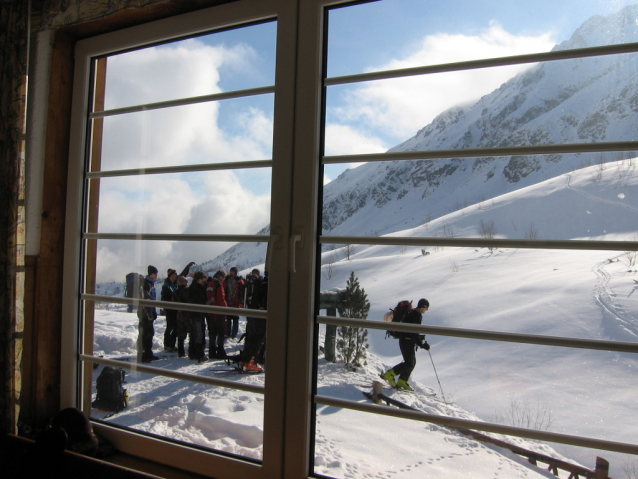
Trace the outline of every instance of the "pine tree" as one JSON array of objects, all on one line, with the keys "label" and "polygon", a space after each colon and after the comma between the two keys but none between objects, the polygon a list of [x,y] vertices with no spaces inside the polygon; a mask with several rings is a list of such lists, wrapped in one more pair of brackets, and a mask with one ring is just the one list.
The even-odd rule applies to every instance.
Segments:
[{"label": "pine tree", "polygon": [[[337,351],[346,364],[351,364],[355,366],[360,366],[366,364],[367,352],[369,345],[367,342],[368,332],[366,328],[348,327],[338,327]],[[367,319],[370,306],[364,289],[360,287],[359,280],[352,271],[348,280],[343,300],[338,307],[339,316],[349,318],[359,318],[363,320]]]}]

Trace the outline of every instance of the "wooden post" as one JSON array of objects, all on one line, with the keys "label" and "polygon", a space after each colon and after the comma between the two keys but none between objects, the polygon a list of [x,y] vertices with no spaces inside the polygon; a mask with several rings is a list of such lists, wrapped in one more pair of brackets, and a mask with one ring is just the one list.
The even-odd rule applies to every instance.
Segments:
[{"label": "wooden post", "polygon": [[595,478],[598,479],[607,479],[609,471],[609,462],[601,457],[596,457]]},{"label": "wooden post", "polygon": [[378,396],[382,394],[383,390],[383,384],[378,381],[373,381],[372,400],[373,402],[377,404],[382,404],[382,399]]}]

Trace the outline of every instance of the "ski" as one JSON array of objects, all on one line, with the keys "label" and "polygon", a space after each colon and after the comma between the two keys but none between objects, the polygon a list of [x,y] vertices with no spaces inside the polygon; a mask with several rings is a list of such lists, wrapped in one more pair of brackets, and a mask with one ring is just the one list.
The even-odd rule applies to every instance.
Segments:
[{"label": "ski", "polygon": [[265,373],[265,370],[249,371],[244,370],[239,368],[232,368],[228,369],[210,369],[208,370],[218,374],[234,374],[255,375]]}]

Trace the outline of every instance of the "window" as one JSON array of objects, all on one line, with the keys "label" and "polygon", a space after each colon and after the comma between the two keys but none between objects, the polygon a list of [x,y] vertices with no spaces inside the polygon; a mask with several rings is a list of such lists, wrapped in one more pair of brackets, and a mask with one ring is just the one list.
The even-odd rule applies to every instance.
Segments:
[{"label": "window", "polygon": [[[463,475],[467,472],[541,475],[528,461],[556,460],[549,465],[583,475],[567,463],[575,461],[592,470],[595,454],[633,468],[635,426],[626,424],[633,406],[626,400],[638,346],[632,280],[636,274],[636,118],[636,9],[593,4],[573,16],[574,5],[489,5],[479,12],[470,1],[451,6],[412,1],[367,2],[247,0],[78,42],[76,59],[65,274],[65,365],[64,404],[81,406],[115,444],[131,453],[198,473],[224,477],[249,474],[256,477],[366,477],[375,473]],[[196,362],[162,351],[157,362],[138,356],[138,319],[128,306],[267,319],[267,373],[236,375],[222,361]],[[251,310],[123,297],[125,274],[158,271],[157,300],[168,268],[180,270],[191,261],[206,274],[236,266],[244,276],[255,267],[268,271],[268,309]],[[431,302],[422,325],[394,325],[404,333],[426,334],[432,351],[420,353],[410,380],[417,393],[384,390],[391,406],[375,405],[363,396],[400,357],[398,341],[385,338],[383,315],[399,301],[423,298]],[[129,407],[113,415],[93,407],[97,376],[106,365],[128,370]],[[359,345],[370,343],[367,358],[332,364],[331,339],[343,339],[349,328],[360,329]],[[369,311],[336,318],[347,278],[358,281],[368,294]],[[161,314],[155,324],[153,351],[163,350],[167,322]],[[223,345],[228,355],[240,349],[233,339]]]}]

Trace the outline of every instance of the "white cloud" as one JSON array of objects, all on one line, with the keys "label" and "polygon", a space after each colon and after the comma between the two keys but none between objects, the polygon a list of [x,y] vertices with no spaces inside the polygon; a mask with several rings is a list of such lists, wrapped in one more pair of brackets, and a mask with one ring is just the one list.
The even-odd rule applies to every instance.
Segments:
[{"label": "white cloud", "polygon": [[[343,95],[343,104],[330,105],[328,120],[332,123],[349,124],[362,135],[371,138],[375,135],[386,138],[390,136],[398,142],[406,140],[429,123],[441,112],[455,105],[474,101],[496,89],[514,75],[526,69],[529,65],[512,66],[419,76],[370,82],[346,90]],[[405,58],[392,61],[373,70],[392,70],[441,63],[450,63],[472,59],[509,56],[550,50],[555,43],[551,33],[534,36],[518,36],[507,33],[497,22],[492,22],[487,30],[476,36],[441,34],[424,37],[419,49]]]},{"label": "white cloud", "polygon": [[[242,183],[233,171],[226,170],[191,174],[177,174],[108,178],[101,180],[99,232],[234,234],[253,234],[270,222],[270,191],[255,191],[254,185]],[[264,159],[272,157],[272,112],[260,110],[244,99],[241,105],[236,104],[220,120],[220,102],[212,102],[105,118],[102,169],[120,169]],[[219,92],[220,68],[224,66],[251,72],[251,59],[256,54],[248,47],[220,48],[208,46],[197,40],[188,40],[177,44],[128,53],[108,59],[107,108],[202,95]],[[168,268],[181,268],[190,261],[202,262],[211,259],[228,248],[229,244],[197,242],[192,243],[157,241],[100,241],[98,247],[98,281],[120,280],[130,271],[146,273],[147,264],[154,264],[163,275]],[[270,176],[270,169],[265,169],[262,174]]]}]

